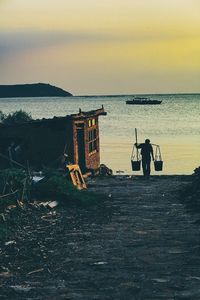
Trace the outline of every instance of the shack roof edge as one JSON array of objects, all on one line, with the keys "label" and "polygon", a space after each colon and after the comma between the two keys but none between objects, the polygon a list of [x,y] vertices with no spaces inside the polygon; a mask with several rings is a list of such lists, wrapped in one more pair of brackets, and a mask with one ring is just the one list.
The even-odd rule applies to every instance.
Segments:
[{"label": "shack roof edge", "polygon": [[49,118],[47,119],[45,118],[33,120],[26,122],[19,123],[7,124],[0,123],[0,128],[15,126],[27,125],[29,124],[47,122],[52,122],[62,120],[77,120],[86,119],[92,117],[104,115],[104,116],[107,115],[107,111],[106,113],[102,104],[102,107],[98,109],[89,111],[82,111],[79,107],[79,112],[76,114],[67,115],[62,117],[58,117],[54,116],[53,118]]}]

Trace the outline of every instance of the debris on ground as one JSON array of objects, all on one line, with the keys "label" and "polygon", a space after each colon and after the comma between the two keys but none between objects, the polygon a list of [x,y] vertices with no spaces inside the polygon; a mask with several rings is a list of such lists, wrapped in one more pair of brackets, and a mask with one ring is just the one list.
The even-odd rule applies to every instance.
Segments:
[{"label": "debris on ground", "polygon": [[[68,206],[59,205],[52,209],[41,206],[34,209],[34,205],[24,205],[24,209],[17,207],[9,211],[6,220],[9,229],[14,228],[0,246],[0,274],[1,280],[0,299],[27,299],[31,300],[54,299],[128,299],[200,299],[199,278],[200,261],[199,256],[199,225],[195,225],[196,215],[188,214],[179,197],[179,191],[190,183],[190,176],[158,176],[147,182],[140,177],[135,180],[125,177],[119,181],[114,175],[105,179],[94,177],[90,183],[90,190],[97,194],[104,192],[105,198],[101,207],[102,199],[92,206],[73,205],[68,202]],[[45,202],[55,202],[54,198],[44,198],[51,200]],[[112,200],[107,195],[112,195]]]},{"label": "debris on ground", "polygon": [[101,176],[111,176],[113,173],[113,171],[104,164],[102,164],[100,165],[99,174]]}]

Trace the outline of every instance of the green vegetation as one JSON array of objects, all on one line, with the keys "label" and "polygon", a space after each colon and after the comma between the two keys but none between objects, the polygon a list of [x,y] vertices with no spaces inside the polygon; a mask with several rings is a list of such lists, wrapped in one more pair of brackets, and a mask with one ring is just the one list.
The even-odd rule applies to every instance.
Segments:
[{"label": "green vegetation", "polygon": [[45,174],[45,178],[33,186],[32,193],[34,197],[41,199],[54,199],[60,201],[63,205],[71,203],[82,205],[101,204],[102,200],[105,196],[95,194],[86,190],[79,190],[73,186],[72,182],[66,179],[64,175],[54,171],[52,173],[48,170]]},{"label": "green vegetation", "polygon": [[10,169],[1,170],[0,173],[0,189],[1,193],[0,200],[0,211],[5,208],[8,204],[9,203],[11,204],[16,202],[16,200],[28,200],[30,192],[31,181],[25,170],[21,169],[10,168]]},{"label": "green vegetation", "polygon": [[30,180],[27,180],[27,174],[25,170],[21,169],[10,168],[10,169],[1,170],[0,173],[0,240],[4,240],[10,237],[13,233],[15,229],[15,223],[13,227],[13,222],[12,218],[16,218],[18,211],[17,207],[18,205],[17,200],[27,200],[29,196],[28,197],[30,186]]},{"label": "green vegetation", "polygon": [[0,111],[0,122],[7,125],[17,124],[27,122],[32,120],[32,118],[30,114],[22,110],[18,110],[20,111],[16,111],[13,113],[11,113],[7,115]]},{"label": "green vegetation", "polygon": [[[59,202],[59,207],[56,209],[65,209],[65,207],[73,209],[73,207],[86,210],[92,210],[91,215],[93,215],[93,211],[102,209],[102,216],[104,213],[104,203],[106,196],[90,192],[87,190],[77,190],[70,181],[67,180],[63,173],[53,170],[45,170],[44,173],[45,178],[34,184],[25,169],[12,169],[0,170],[0,240],[12,239],[15,235],[15,229],[23,227],[22,225],[24,217],[27,221],[31,213],[35,214],[39,213],[40,209],[48,209],[43,207],[40,208],[33,203],[33,199],[44,202],[47,201],[53,201],[55,200]],[[22,207],[18,204],[23,203]]]}]

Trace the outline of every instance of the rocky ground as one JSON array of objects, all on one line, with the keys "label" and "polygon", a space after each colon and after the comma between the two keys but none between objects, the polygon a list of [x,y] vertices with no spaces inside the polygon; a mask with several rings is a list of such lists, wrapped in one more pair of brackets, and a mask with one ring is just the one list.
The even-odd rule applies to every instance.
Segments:
[{"label": "rocky ground", "polygon": [[22,221],[20,227],[16,228],[16,235],[14,239],[5,241],[0,248],[0,299],[78,299],[82,300],[101,299],[161,300],[200,299],[200,237],[199,216],[186,210],[180,199],[179,191],[188,184],[190,177],[186,176],[170,176],[152,177],[148,182],[140,177],[131,178],[123,176],[102,179],[98,178],[90,181],[89,190],[103,193],[109,197],[99,205],[88,207],[66,206],[53,209],[27,208],[22,214]]}]

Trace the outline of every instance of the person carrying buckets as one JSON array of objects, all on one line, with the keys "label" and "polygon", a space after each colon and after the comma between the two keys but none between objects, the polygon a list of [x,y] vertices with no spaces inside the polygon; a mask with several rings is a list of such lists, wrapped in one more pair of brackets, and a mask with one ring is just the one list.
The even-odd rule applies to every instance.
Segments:
[{"label": "person carrying buckets", "polygon": [[151,144],[149,139],[147,139],[146,138],[145,143],[140,143],[142,144],[135,143],[135,145],[137,149],[141,149],[142,163],[143,174],[146,179],[149,179],[150,174],[151,170],[150,166],[151,164],[151,156],[154,162],[154,157],[153,148]]},{"label": "person carrying buckets", "polygon": [[[155,144],[151,144],[149,139],[146,139],[144,143],[138,143],[137,136],[137,128],[135,128],[135,134],[136,142],[133,147],[131,158],[131,163],[133,172],[134,171],[140,171],[141,167],[141,159],[142,161],[142,166],[144,177],[148,180],[151,172],[151,167],[150,169],[151,163],[151,158],[153,158],[155,171],[162,171],[163,169],[163,161],[161,155],[160,146]],[[155,157],[154,155],[153,146],[156,147],[155,152]],[[142,149],[139,153],[138,149]],[[136,156],[135,153],[135,148],[136,150]]]}]

